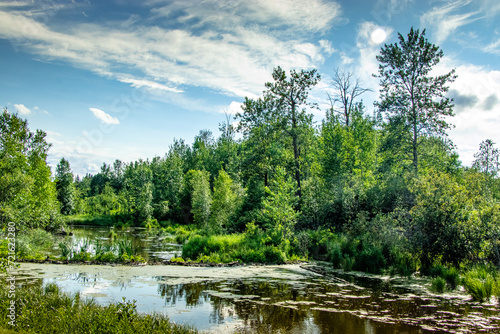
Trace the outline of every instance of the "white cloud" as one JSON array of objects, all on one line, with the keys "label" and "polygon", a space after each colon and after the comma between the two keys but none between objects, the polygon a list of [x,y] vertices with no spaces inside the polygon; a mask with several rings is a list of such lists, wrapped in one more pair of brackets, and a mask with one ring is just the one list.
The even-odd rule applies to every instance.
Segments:
[{"label": "white cloud", "polygon": [[164,85],[153,81],[148,80],[144,80],[130,79],[127,78],[118,80],[124,83],[130,83],[132,87],[140,88],[143,87],[159,90],[164,91],[179,93],[183,92],[182,90]]},{"label": "white cloud", "polygon": [[28,115],[32,113],[32,111],[23,104],[14,104],[14,106],[18,113],[20,113],[22,115]]},{"label": "white cloud", "polygon": [[[131,24],[127,21],[84,24],[75,23],[66,27],[51,25],[51,21],[38,21],[27,11],[0,11],[0,37],[8,39],[17,45],[47,59],[62,60],[97,73],[138,87],[162,91],[166,94],[183,92],[185,86],[205,87],[226,95],[242,97],[259,95],[264,82],[269,81],[272,68],[279,65],[286,69],[293,67],[314,68],[323,63],[326,56],[332,52],[331,45],[323,41],[318,44],[309,43],[311,33],[322,34],[340,19],[340,7],[337,3],[320,0],[308,1],[306,6],[302,0],[282,0],[276,1],[260,0],[252,2],[240,1],[223,2],[216,0],[207,0],[194,7],[189,1],[173,0],[166,6],[152,10],[161,24],[153,26],[136,16]],[[194,32],[202,26],[201,32]]]},{"label": "white cloud", "polygon": [[491,43],[483,48],[483,51],[488,53],[500,55],[500,39],[497,39],[497,40]]},{"label": "white cloud", "polygon": [[486,139],[492,139],[495,143],[500,143],[500,133],[498,130],[498,124],[500,124],[500,71],[491,70],[481,66],[460,63],[450,57],[444,57],[434,70],[432,74],[441,74],[449,72],[452,68],[456,68],[457,79],[450,86],[449,96],[454,98],[454,102],[455,106],[454,110],[456,115],[450,118],[448,121],[456,127],[448,132],[450,137],[457,147],[462,162],[466,165],[470,165],[473,160],[473,154],[478,150],[480,142]]},{"label": "white cloud", "polygon": [[239,102],[233,101],[232,101],[229,106],[224,108],[220,109],[220,112],[225,114],[232,115],[236,115],[237,113],[242,112],[242,110],[241,108],[243,104]]},{"label": "white cloud", "polygon": [[110,115],[99,109],[95,108],[89,108],[89,109],[94,115],[97,118],[101,121],[106,124],[111,124],[115,125],[119,124],[119,120],[115,117],[113,117]]},{"label": "white cloud", "polygon": [[458,13],[458,11],[462,10],[472,2],[469,0],[457,0],[448,3],[443,6],[438,6],[433,8],[422,16],[420,20],[423,27],[432,27],[435,29],[434,34],[437,44],[441,43],[445,40],[458,29],[461,27],[469,24],[480,18],[481,11],[479,9],[463,13]]}]

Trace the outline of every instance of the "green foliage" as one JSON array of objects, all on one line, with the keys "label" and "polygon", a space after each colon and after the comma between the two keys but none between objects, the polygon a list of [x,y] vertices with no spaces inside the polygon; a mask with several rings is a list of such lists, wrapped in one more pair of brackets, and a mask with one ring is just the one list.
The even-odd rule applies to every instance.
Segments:
[{"label": "green foliage", "polygon": [[46,160],[50,144],[46,142],[46,134],[42,131],[30,132],[27,121],[4,109],[0,115],[0,226],[4,226],[9,222],[15,222],[17,231],[35,227],[48,228],[57,225],[59,218],[58,214],[59,210],[55,188],[50,178],[51,172]]},{"label": "green foliage", "polygon": [[415,250],[420,251],[424,254],[423,260],[424,264],[430,264],[434,258],[441,257],[444,262],[457,264],[464,259],[474,257],[474,251],[480,250],[481,236],[477,232],[481,224],[480,216],[475,208],[477,204],[481,199],[474,190],[468,187],[448,174],[431,172],[415,181],[412,191],[416,194],[415,206],[410,210],[413,220],[409,230],[410,240]]},{"label": "green foliage", "polygon": [[446,285],[446,283],[445,279],[439,276],[439,277],[434,278],[431,282],[431,290],[438,293],[443,293]]},{"label": "green foliage", "polygon": [[[100,306],[94,299],[82,299],[79,294],[72,295],[61,292],[58,286],[54,284],[49,284],[44,287],[30,287],[16,290],[16,332],[31,333],[129,333],[165,333],[178,334],[197,333],[188,327],[171,323],[166,316],[158,314],[147,315],[137,312],[135,301],[129,302],[124,299],[118,303],[112,303],[106,306]],[[3,319],[7,319],[8,309],[11,298],[8,298],[9,289],[0,289],[0,315]],[[0,323],[0,328],[11,328],[6,320]]]},{"label": "green foliage", "polygon": [[281,241],[289,240],[293,234],[294,228],[300,213],[295,210],[295,206],[297,202],[296,189],[295,185],[291,179],[283,168],[278,168],[276,172],[275,177],[270,186],[266,191],[268,195],[263,201],[262,218],[267,228],[275,233],[278,232]]},{"label": "green foliage", "polygon": [[56,178],[55,182],[57,194],[57,198],[60,203],[60,209],[62,214],[67,215],[71,214],[74,208],[74,200],[75,192],[73,184],[73,174],[71,173],[70,164],[66,159],[62,158],[57,166],[56,171]]},{"label": "green foliage", "polygon": [[189,170],[187,179],[189,183],[189,188],[192,188],[191,199],[191,212],[193,215],[193,221],[200,228],[209,228],[209,221],[211,210],[212,196],[210,188],[208,172],[197,170]]},{"label": "green foliage", "polygon": [[437,46],[430,43],[425,36],[425,29],[421,32],[412,28],[406,38],[398,33],[399,42],[394,44],[385,44],[377,58],[379,62],[380,94],[381,101],[376,103],[380,112],[386,113],[393,126],[393,137],[412,159],[413,167],[417,172],[419,165],[419,147],[421,143],[421,138],[425,136],[444,136],[446,130],[451,126],[445,121],[445,116],[453,116],[453,107],[452,100],[445,96],[448,89],[447,84],[455,80],[454,70],[446,74],[435,77],[429,75],[434,66],[438,64],[443,55],[443,51]]},{"label": "green foliage", "polygon": [[462,283],[467,292],[471,295],[474,300],[481,302],[488,301],[492,294],[495,283],[495,279],[489,271],[485,266],[476,266],[469,271],[465,273],[465,274],[462,280]]},{"label": "green foliage", "polygon": [[243,198],[243,189],[237,184],[235,184],[228,174],[223,170],[221,170],[217,178],[214,182],[214,188],[213,197],[211,208],[210,227],[212,231],[221,233],[229,224],[231,219],[235,219],[234,215],[241,205]]}]

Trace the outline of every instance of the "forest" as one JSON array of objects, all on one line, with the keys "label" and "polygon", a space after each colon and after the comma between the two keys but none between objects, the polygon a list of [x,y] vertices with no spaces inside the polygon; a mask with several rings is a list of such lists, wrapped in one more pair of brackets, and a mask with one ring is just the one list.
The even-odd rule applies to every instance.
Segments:
[{"label": "forest", "polygon": [[[174,140],[164,155],[148,160],[103,164],[99,173],[74,177],[69,161],[62,157],[53,176],[46,160],[50,147],[42,130],[31,131],[26,120],[4,109],[0,117],[0,223],[5,232],[12,221],[18,232],[40,229],[51,232],[71,229],[71,224],[114,226],[141,226],[153,231],[174,233],[183,245],[182,256],[176,261],[264,263],[316,260],[326,261],[336,268],[408,276],[417,272],[436,277],[434,284],[453,288],[458,284],[459,270],[467,278],[488,286],[496,281],[496,267],[500,265],[500,210],[499,151],[487,137],[478,148],[472,167],[464,166],[447,134],[454,106],[447,94],[449,86],[456,78],[455,71],[433,77],[433,70],[443,56],[443,50],[426,40],[425,31],[411,29],[407,36],[399,35],[399,42],[383,46],[378,56],[379,97],[373,108],[364,105],[362,98],[367,90],[354,72],[338,68],[333,74],[334,94],[325,95],[331,105],[321,123],[313,122],[312,110],[319,107],[310,101],[309,92],[322,80],[317,70],[283,70],[280,66],[273,69],[271,82],[265,83],[262,95],[256,99],[246,98],[239,113],[218,124],[221,134],[217,138],[208,130],[201,130],[191,145],[180,139]],[[467,288],[474,294],[474,283]],[[2,242],[3,255],[8,245]]]}]

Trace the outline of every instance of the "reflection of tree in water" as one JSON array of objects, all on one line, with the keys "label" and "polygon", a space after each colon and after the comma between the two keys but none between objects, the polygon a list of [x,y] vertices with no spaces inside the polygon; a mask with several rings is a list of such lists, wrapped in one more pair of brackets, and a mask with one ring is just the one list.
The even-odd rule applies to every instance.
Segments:
[{"label": "reflection of tree in water", "polygon": [[98,279],[97,275],[92,275],[88,276],[87,273],[81,272],[77,273],[74,273],[70,274],[68,278],[77,282],[85,284],[92,283],[97,283]]},{"label": "reflection of tree in water", "polygon": [[[203,291],[211,289],[214,284],[210,282],[203,282],[201,283],[177,284],[172,284],[160,283],[158,286],[158,292],[161,296],[165,298],[166,304],[175,305],[177,301],[181,299],[185,299],[187,307],[193,307],[200,306],[207,301],[209,297],[207,293],[203,293]],[[164,280],[166,279],[160,276],[155,278],[158,280]]]},{"label": "reflection of tree in water", "polygon": [[250,328],[252,333],[285,333],[291,331],[292,329],[297,330],[298,325],[304,322],[308,316],[308,312],[305,310],[297,309],[269,304],[257,305],[251,302],[244,301],[236,304],[235,309],[237,316],[244,321],[245,327]]}]

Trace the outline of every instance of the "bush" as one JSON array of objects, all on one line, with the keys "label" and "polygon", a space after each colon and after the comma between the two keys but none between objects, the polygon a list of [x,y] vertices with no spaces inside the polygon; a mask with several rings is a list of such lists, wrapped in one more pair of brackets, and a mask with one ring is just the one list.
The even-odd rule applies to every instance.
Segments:
[{"label": "bush", "polygon": [[443,277],[445,280],[449,289],[451,290],[455,290],[460,281],[460,277],[459,273],[457,269],[453,267],[447,269]]},{"label": "bush", "polygon": [[375,246],[365,247],[360,253],[356,254],[356,260],[354,268],[358,270],[376,274],[380,273],[382,269],[386,267],[386,260],[382,254],[381,249]]},{"label": "bush", "polygon": [[446,280],[441,277],[435,277],[431,282],[431,290],[438,293],[443,293],[446,285]]},{"label": "bush", "polygon": [[265,261],[263,262],[277,264],[281,264],[285,263],[286,259],[286,258],[283,252],[276,247],[274,246],[267,246],[264,250],[264,255]]},{"label": "bush", "polygon": [[112,251],[108,251],[104,253],[96,256],[95,260],[101,262],[112,262],[116,261],[117,257]]},{"label": "bush", "polygon": [[481,302],[489,300],[492,294],[495,283],[495,279],[494,277],[485,266],[475,266],[469,271],[465,274],[462,280],[462,284],[466,290],[471,295],[474,300]]},{"label": "bush", "polygon": [[408,252],[403,252],[397,249],[393,249],[390,253],[393,260],[392,273],[394,273],[404,277],[409,277],[418,270],[419,264],[417,259]]}]

